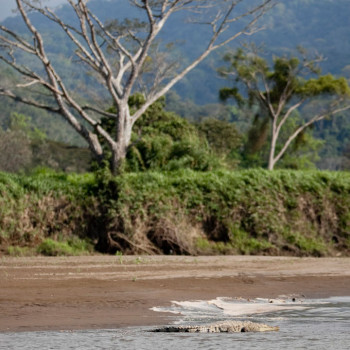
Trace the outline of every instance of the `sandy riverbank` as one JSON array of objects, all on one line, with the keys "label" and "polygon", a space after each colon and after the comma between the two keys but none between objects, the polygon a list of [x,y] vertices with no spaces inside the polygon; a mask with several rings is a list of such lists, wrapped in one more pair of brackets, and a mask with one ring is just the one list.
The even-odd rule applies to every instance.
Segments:
[{"label": "sandy riverbank", "polygon": [[207,300],[219,297],[239,297],[248,298],[261,297],[274,298],[280,295],[303,295],[308,298],[350,295],[350,258],[321,258],[259,257],[225,256],[203,257],[182,257],[159,256],[146,257],[88,256],[90,257],[48,258],[43,257],[23,258],[0,258],[0,331],[63,330],[80,329],[112,328],[129,326],[165,324],[171,322],[171,316],[151,311],[151,307],[170,305],[172,300],[182,301],[189,300]]}]

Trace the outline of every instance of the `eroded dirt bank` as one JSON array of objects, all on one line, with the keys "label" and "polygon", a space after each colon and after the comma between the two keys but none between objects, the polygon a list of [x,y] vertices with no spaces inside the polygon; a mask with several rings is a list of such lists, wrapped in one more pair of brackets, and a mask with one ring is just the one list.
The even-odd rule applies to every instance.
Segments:
[{"label": "eroded dirt bank", "polygon": [[350,295],[350,258],[300,258],[278,257],[226,256],[198,257],[142,256],[120,257],[116,256],[90,256],[78,257],[47,258],[43,257],[23,258],[0,258],[0,331],[61,330],[103,328],[112,328],[128,326],[164,324],[169,322],[169,316],[151,311],[150,307],[167,305],[173,300],[206,300],[218,297],[276,297],[280,295],[293,294],[302,295],[309,298],[314,297],[341,296]]}]

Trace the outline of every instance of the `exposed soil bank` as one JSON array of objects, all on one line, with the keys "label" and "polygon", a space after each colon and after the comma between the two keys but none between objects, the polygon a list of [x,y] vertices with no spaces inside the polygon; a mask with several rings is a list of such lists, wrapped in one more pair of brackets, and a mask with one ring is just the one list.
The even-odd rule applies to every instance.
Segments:
[{"label": "exposed soil bank", "polygon": [[350,258],[311,258],[231,256],[191,257],[152,256],[136,257],[89,256],[52,258],[37,257],[29,258],[1,258],[0,263],[0,331],[64,330],[113,328],[129,326],[154,325],[169,323],[174,315],[170,316],[150,311],[151,307],[168,305],[173,300],[206,300],[218,297],[276,297],[280,295],[291,294],[303,295],[308,298],[350,295]]}]

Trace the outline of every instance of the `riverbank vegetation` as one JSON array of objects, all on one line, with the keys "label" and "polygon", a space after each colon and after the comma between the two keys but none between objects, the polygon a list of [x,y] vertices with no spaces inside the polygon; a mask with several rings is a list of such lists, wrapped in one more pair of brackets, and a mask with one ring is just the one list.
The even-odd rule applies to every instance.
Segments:
[{"label": "riverbank vegetation", "polygon": [[118,254],[246,254],[312,256],[338,256],[349,255],[350,241],[350,174],[345,172],[331,172],[279,170],[272,172],[261,170],[232,171],[222,170],[200,172],[187,169],[168,172],[156,172],[126,173],[118,177],[112,177],[107,174],[68,174],[41,170],[26,176],[0,173],[0,240],[1,254],[20,255],[36,254],[59,255],[89,254],[95,252]]}]

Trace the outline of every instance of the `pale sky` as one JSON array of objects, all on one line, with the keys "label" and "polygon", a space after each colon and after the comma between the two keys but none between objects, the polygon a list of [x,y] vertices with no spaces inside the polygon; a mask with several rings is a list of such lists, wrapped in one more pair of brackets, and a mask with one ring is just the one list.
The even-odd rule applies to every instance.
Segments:
[{"label": "pale sky", "polygon": [[[9,16],[13,16],[14,14],[10,11],[15,8],[16,8],[16,5],[15,0],[0,0],[0,21],[4,19]],[[48,6],[53,7],[62,4],[66,2],[66,0],[45,0],[45,4]]]}]

